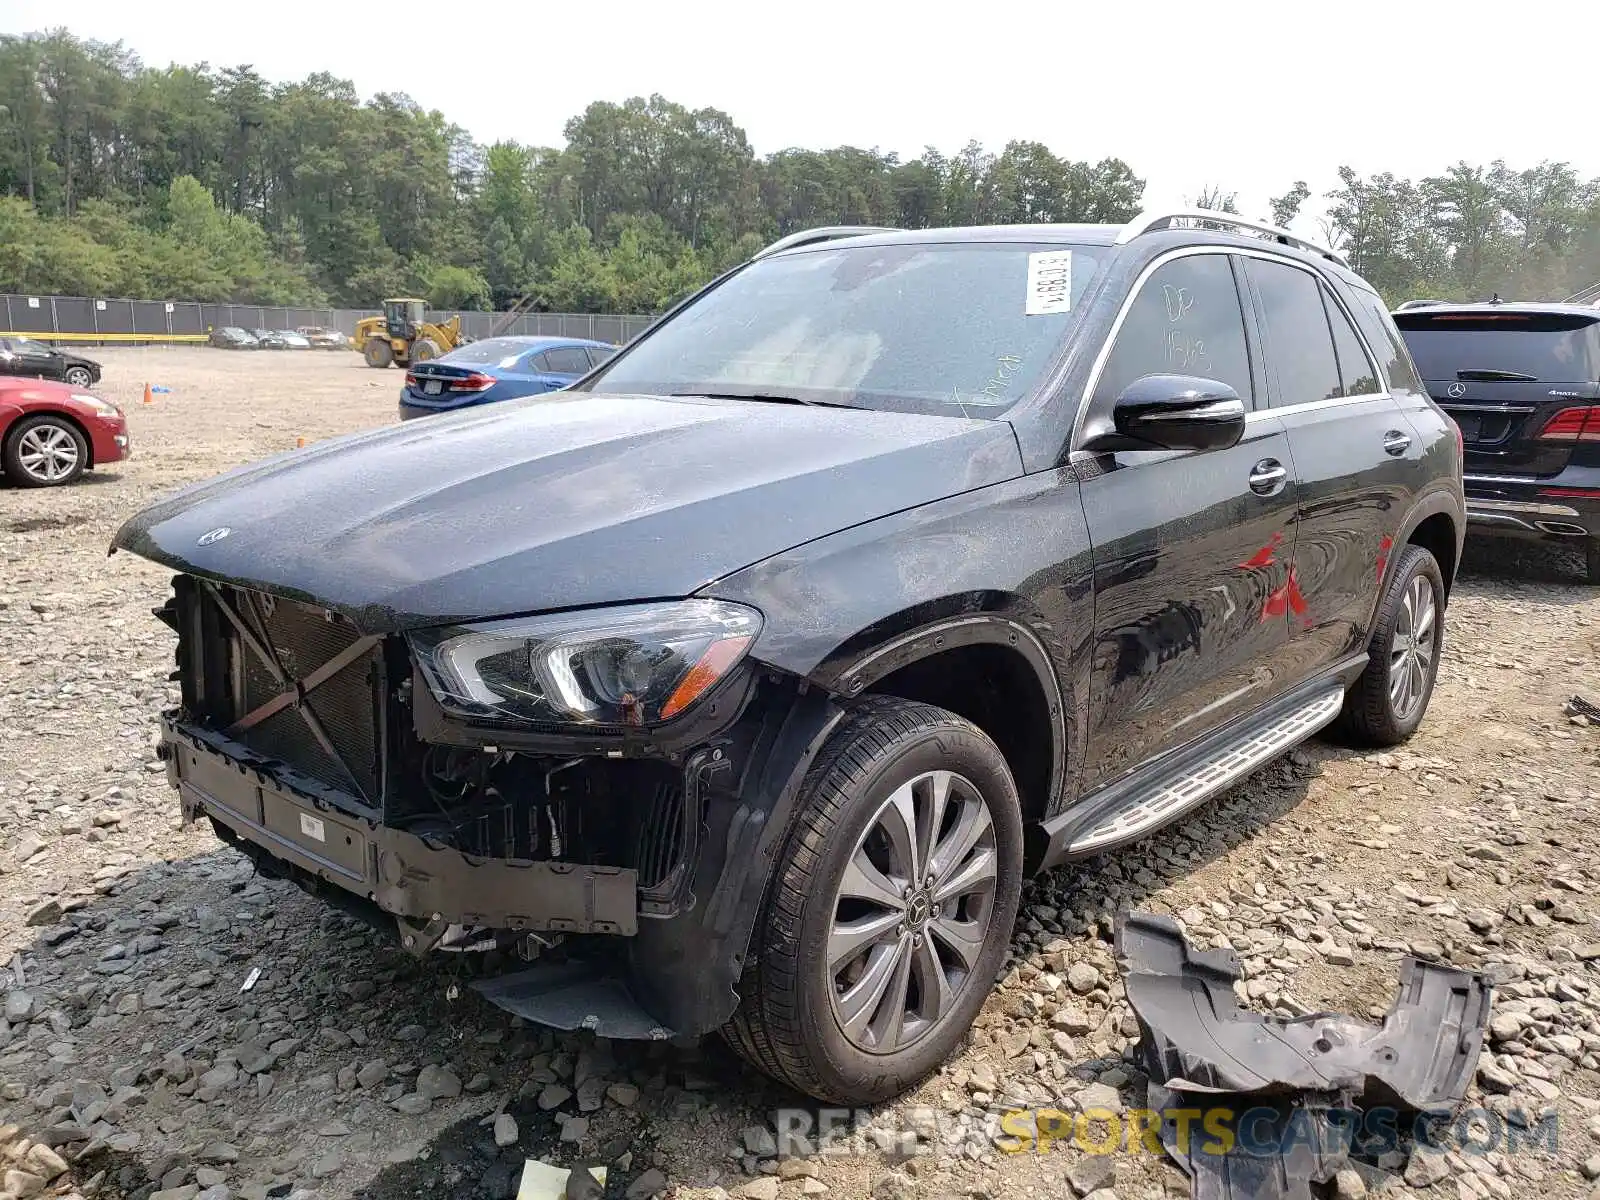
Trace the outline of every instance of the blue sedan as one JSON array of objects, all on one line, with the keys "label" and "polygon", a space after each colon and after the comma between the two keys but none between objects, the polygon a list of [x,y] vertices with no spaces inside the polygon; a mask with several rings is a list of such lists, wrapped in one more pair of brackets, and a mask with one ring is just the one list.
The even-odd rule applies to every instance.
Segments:
[{"label": "blue sedan", "polygon": [[488,403],[554,391],[569,385],[615,353],[616,347],[602,342],[560,337],[510,336],[469,343],[435,359],[414,363],[408,369],[398,406],[401,420]]}]

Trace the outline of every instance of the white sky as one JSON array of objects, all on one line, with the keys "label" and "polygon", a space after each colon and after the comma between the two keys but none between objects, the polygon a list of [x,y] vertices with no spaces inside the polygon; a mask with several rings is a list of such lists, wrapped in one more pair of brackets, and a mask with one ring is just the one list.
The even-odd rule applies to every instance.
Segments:
[{"label": "white sky", "polygon": [[1348,0],[1313,5],[1216,0],[892,5],[824,0],[777,6],[751,0],[467,2],[251,5],[103,0],[0,0],[0,32],[26,32],[64,23],[79,36],[122,41],[148,64],[250,64],[271,81],[326,70],[353,81],[360,92],[402,91],[468,129],[476,140],[560,144],[562,124],[591,101],[657,93],[690,107],[715,106],[733,115],[759,155],[789,146],[881,148],[912,158],[930,143],[951,154],[972,138],[997,151],[1010,139],[1040,140],[1062,157],[1123,157],[1147,183],[1147,202],[1177,203],[1209,184],[1237,191],[1245,215],[1265,216],[1267,199],[1304,177],[1318,207],[1342,162],[1364,173],[1430,174],[1459,159],[1527,166],[1545,158],[1570,161],[1587,177],[1600,175],[1592,78],[1600,41],[1600,1],[1570,0],[1514,5],[1426,0]]}]

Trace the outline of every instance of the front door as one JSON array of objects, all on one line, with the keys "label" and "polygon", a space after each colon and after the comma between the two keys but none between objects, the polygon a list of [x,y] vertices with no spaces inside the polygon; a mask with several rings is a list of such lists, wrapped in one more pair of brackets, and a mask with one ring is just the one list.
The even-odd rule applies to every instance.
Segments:
[{"label": "front door", "polygon": [[1089,403],[1108,406],[1131,381],[1148,374],[1175,373],[1212,378],[1233,387],[1252,409],[1243,439],[1231,449],[1206,452],[1128,452],[1076,455],[1094,562],[1094,659],[1083,791],[1109,782],[1155,754],[1180,746],[1271,700],[1294,680],[1284,679],[1288,613],[1299,604],[1289,587],[1297,496],[1283,422],[1255,402],[1261,390],[1230,254],[1203,250],[1181,254],[1157,267],[1146,279],[1123,318]]},{"label": "front door", "polygon": [[1304,610],[1292,616],[1290,636],[1307,673],[1365,650],[1384,568],[1410,503],[1423,445],[1391,395],[1343,306],[1327,283],[1305,266],[1280,259],[1251,256],[1243,259],[1263,330],[1270,410],[1284,421],[1300,489],[1300,515],[1293,559],[1293,576]]}]

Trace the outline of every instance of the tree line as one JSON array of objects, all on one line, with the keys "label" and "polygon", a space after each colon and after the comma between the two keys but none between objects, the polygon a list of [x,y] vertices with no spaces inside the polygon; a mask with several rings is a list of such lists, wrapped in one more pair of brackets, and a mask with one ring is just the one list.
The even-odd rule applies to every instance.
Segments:
[{"label": "tree line", "polygon": [[[126,48],[56,31],[0,38],[0,291],[366,307],[389,295],[421,294],[439,309],[503,307],[526,295],[550,312],[652,312],[787,231],[833,223],[918,227],[981,223],[1127,220],[1139,209],[1145,183],[1120,159],[1075,162],[1036,142],[1012,141],[996,153],[972,142],[951,155],[930,147],[909,161],[871,148],[789,149],[758,157],[732,116],[713,108],[690,109],[659,96],[591,104],[565,124],[563,147],[476,143],[467,131],[397,92],[361,99],[351,83],[320,72],[297,82],[270,82],[249,67],[145,66]],[[1408,298],[1559,298],[1600,277],[1600,182],[1556,161],[1519,169],[1499,162],[1462,164],[1421,180],[1338,168],[1339,187],[1326,194],[1321,234],[1393,302]],[[1260,216],[1288,225],[1312,197],[1306,182],[1295,181]],[[1208,188],[1191,200],[1235,212],[1235,196]]]}]

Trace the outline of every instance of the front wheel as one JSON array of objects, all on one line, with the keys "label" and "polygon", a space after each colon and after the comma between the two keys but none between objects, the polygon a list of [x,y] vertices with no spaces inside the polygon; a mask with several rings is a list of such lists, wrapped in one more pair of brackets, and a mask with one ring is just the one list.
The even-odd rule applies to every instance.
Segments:
[{"label": "front wheel", "polygon": [[47,413],[22,419],[14,425],[0,456],[6,475],[18,485],[26,487],[44,487],[64,485],[78,478],[86,467],[89,455],[87,442],[77,427],[64,418]]},{"label": "front wheel", "polygon": [[1368,666],[1347,693],[1338,726],[1357,743],[1376,747],[1393,746],[1408,739],[1420,725],[1434,688],[1443,645],[1444,582],[1438,563],[1429,551],[1417,545],[1405,546],[1379,610],[1370,643]]},{"label": "front wheel", "polygon": [[81,388],[87,388],[92,385],[93,379],[90,371],[86,368],[79,366],[75,366],[67,369],[63,376],[64,382],[71,386]]},{"label": "front wheel", "polygon": [[859,703],[829,740],[802,782],[796,821],[774,871],[741,990],[743,1002],[723,1034],[739,1054],[773,1077],[828,1103],[871,1104],[899,1095],[955,1052],[1003,966],[1020,898],[1022,870],[1022,824],[1017,789],[1004,757],[986,734],[960,716],[929,705],[882,696]]},{"label": "front wheel", "polygon": [[373,368],[387,368],[393,360],[393,351],[389,342],[380,338],[369,338],[363,348],[364,357],[367,365]]},{"label": "front wheel", "polygon": [[442,352],[440,346],[430,338],[421,338],[414,341],[410,348],[410,360],[414,362],[430,361],[439,357]]}]

